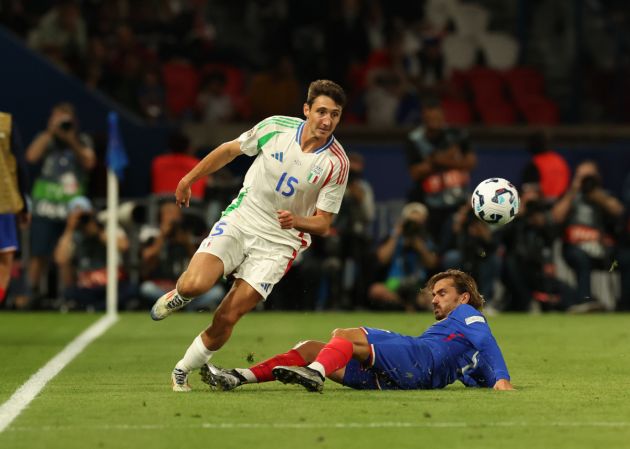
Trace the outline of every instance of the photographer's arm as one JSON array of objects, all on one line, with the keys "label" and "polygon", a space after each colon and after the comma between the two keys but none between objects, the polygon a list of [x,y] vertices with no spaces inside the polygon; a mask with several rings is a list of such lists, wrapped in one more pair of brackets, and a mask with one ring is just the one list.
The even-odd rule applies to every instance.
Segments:
[{"label": "photographer's arm", "polygon": [[601,188],[597,188],[588,195],[588,199],[594,202],[599,205],[609,214],[615,217],[621,216],[624,212],[624,206],[618,199],[611,195],[607,193]]},{"label": "photographer's arm", "polygon": [[25,158],[27,162],[33,164],[38,162],[43,156],[47,148],[51,141],[53,136],[50,131],[46,130],[46,131],[39,133],[29,145],[26,151]]},{"label": "photographer's arm", "polygon": [[551,210],[551,215],[555,223],[560,223],[564,222],[570,210],[571,210],[572,204],[577,194],[578,190],[575,186],[571,186],[567,191],[553,206]]},{"label": "photographer's arm", "polygon": [[411,178],[415,181],[419,182],[423,180],[432,173],[433,169],[434,169],[433,165],[431,161],[427,159],[421,162],[411,165],[409,169]]},{"label": "photographer's arm", "polygon": [[464,153],[458,145],[453,145],[446,150],[432,154],[431,161],[433,164],[442,168],[465,170],[471,170],[477,165],[477,158],[474,152],[471,151]]},{"label": "photographer's arm", "polygon": [[75,130],[65,131],[60,129],[55,132],[62,140],[64,140],[76,156],[83,168],[88,171],[93,169],[96,164],[96,157],[93,149],[82,142],[77,134]]},{"label": "photographer's arm", "polygon": [[[130,245],[129,240],[127,236],[120,227],[117,232],[116,245],[117,249],[120,253],[124,253],[128,251]],[[107,231],[104,229],[100,232],[99,237],[101,241],[104,245],[107,245]]]},{"label": "photographer's arm", "polygon": [[58,241],[54,251],[54,259],[56,264],[61,265],[69,264],[74,254],[74,249],[73,234],[78,224],[78,222],[81,212],[75,211],[68,216],[67,223],[62,235]]},{"label": "photographer's arm", "polygon": [[419,254],[422,262],[425,267],[431,269],[435,268],[438,263],[438,257],[436,253],[432,251],[427,247],[426,242],[422,238],[416,237],[413,242],[414,247]]},{"label": "photographer's arm", "polygon": [[395,251],[397,241],[399,237],[401,232],[400,225],[398,225],[392,234],[377,248],[376,253],[379,264],[386,264],[390,262],[392,258]]}]

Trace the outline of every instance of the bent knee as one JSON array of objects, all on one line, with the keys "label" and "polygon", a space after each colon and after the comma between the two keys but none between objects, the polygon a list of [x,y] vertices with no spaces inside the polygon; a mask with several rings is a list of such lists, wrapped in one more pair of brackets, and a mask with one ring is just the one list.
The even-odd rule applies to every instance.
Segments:
[{"label": "bent knee", "polygon": [[337,328],[332,331],[331,335],[334,339],[335,337],[342,338],[349,340],[352,340],[354,335],[356,335],[356,331],[360,330],[357,328],[349,328],[351,329],[343,328]]},{"label": "bent knee", "polygon": [[177,283],[177,290],[180,295],[186,298],[191,298],[199,296],[205,293],[213,286],[213,282],[206,277],[199,275],[193,275],[188,272],[184,272]]}]

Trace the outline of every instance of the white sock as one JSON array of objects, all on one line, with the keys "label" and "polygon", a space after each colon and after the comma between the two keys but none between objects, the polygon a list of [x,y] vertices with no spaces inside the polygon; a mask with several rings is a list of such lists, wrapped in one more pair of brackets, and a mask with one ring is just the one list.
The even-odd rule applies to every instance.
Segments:
[{"label": "white sock", "polygon": [[257,383],[258,381],[256,377],[253,372],[249,369],[244,369],[236,368],[235,370],[240,374],[246,379],[246,383]]},{"label": "white sock", "polygon": [[189,301],[195,298],[189,298],[182,295],[181,295],[177,289],[177,285],[175,289],[175,294],[181,298],[181,299],[185,301]]},{"label": "white sock", "polygon": [[199,334],[193,341],[187,350],[183,358],[177,363],[176,368],[189,372],[199,368],[209,361],[215,351],[212,351],[206,348]]},{"label": "white sock", "polygon": [[324,366],[320,363],[315,361],[310,364],[307,367],[317,371],[323,376],[321,377],[326,377],[325,372]]}]

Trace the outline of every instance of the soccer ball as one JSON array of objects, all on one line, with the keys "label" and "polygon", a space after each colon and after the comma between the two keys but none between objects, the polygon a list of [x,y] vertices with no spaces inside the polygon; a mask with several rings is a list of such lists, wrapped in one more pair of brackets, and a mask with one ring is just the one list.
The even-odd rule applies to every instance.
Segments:
[{"label": "soccer ball", "polygon": [[481,182],[475,189],[471,199],[471,205],[476,216],[481,220],[495,227],[502,226],[512,221],[518,212],[519,208],[519,198],[517,190],[510,182],[502,178],[490,178]]}]

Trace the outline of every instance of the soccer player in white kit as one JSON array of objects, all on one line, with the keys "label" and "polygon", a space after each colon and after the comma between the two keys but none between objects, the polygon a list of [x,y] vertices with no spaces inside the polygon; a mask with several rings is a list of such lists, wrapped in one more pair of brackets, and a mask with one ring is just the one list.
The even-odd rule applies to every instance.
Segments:
[{"label": "soccer player in white kit", "polygon": [[191,260],[187,269],[179,278],[175,289],[158,299],[151,310],[153,320],[161,320],[211,288],[223,276],[231,275],[236,279],[214,314],[212,324],[196,337],[171,374],[173,391],[182,392],[189,391],[188,374],[208,362],[212,355],[226,343],[239,319],[266,298],[287,271],[298,254],[310,245],[310,234],[324,235],[328,233],[334,214],[338,213],[346,187],[349,163],[343,148],[332,134],[339,122],[346,99],[343,89],[331,80],[317,80],[310,84],[303,110],[306,120],[283,116],[272,116],[262,121],[235,140],[221,144],[196,165],[178,184],[175,194],[177,205],[188,206],[191,195],[191,185],[197,180],[220,169],[243,153],[256,158],[247,172],[240,193],[225,210]]}]

